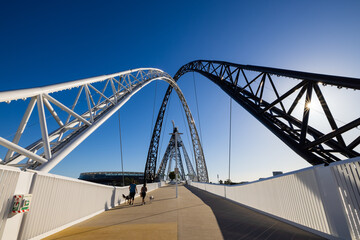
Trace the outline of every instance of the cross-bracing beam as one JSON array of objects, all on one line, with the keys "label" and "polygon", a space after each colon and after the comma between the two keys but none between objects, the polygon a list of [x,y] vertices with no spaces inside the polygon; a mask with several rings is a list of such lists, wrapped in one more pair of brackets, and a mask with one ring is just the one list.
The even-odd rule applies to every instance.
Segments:
[{"label": "cross-bracing beam", "polygon": [[[172,169],[172,161],[174,161],[176,152],[175,149],[175,139],[174,137],[176,129],[174,127],[174,131],[173,134],[170,139],[163,157],[156,175],[156,179],[161,180],[163,180],[165,176],[165,172],[166,166],[168,166],[168,170],[167,175],[167,177]],[[187,168],[187,177],[188,175],[191,180],[197,180],[197,177],[184,145],[180,136],[179,134],[177,137],[178,156],[178,160],[180,168],[180,177],[183,181],[184,180],[186,175],[184,169],[180,149],[181,149],[184,157]]]}]

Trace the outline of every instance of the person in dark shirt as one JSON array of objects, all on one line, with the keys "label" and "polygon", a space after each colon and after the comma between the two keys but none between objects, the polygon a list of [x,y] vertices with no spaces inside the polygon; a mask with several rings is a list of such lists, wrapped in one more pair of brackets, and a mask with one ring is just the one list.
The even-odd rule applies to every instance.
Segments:
[{"label": "person in dark shirt", "polygon": [[147,182],[145,182],[141,189],[140,195],[142,198],[142,205],[145,204],[145,198],[147,190],[146,183]]},{"label": "person in dark shirt", "polygon": [[135,194],[137,193],[137,188],[135,182],[135,180],[133,180],[132,185],[131,183],[129,187],[130,193],[130,198],[131,196],[130,202],[131,200],[130,204],[133,205],[134,201]]}]

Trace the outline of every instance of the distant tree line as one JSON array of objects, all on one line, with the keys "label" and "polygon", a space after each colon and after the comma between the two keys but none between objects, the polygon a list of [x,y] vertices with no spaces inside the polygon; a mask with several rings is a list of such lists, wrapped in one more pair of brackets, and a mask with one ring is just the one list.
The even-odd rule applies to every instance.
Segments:
[{"label": "distant tree line", "polygon": [[233,182],[229,179],[228,179],[224,181],[223,180],[219,180],[219,184],[229,185],[233,185],[240,184],[249,183],[247,181],[237,182]]}]

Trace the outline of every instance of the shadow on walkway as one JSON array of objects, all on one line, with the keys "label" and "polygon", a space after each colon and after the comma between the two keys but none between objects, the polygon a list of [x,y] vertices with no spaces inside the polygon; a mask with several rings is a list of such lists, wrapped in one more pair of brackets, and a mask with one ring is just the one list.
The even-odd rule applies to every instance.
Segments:
[{"label": "shadow on walkway", "polygon": [[207,205],[211,208],[216,218],[224,239],[253,239],[251,240],[260,239],[266,240],[289,239],[299,240],[310,239],[325,239],[321,237],[305,231],[288,224],[249,209],[241,206],[240,205],[218,196],[190,186],[184,186],[203,201]]}]

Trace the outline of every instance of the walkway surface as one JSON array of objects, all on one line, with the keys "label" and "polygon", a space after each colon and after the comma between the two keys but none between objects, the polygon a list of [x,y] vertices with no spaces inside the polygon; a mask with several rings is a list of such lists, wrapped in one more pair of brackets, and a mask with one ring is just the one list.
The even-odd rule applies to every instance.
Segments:
[{"label": "walkway surface", "polygon": [[179,186],[179,197],[175,199],[175,185],[170,185],[151,192],[147,195],[153,195],[154,199],[150,202],[148,196],[146,205],[141,205],[141,200],[137,198],[134,205],[131,206],[123,204],[87,220],[48,237],[44,239],[59,239],[63,240],[78,239],[157,239],[187,239],[300,239],[322,239],[321,237],[307,232],[290,225],[250,210],[225,199],[192,187],[184,186]]}]

